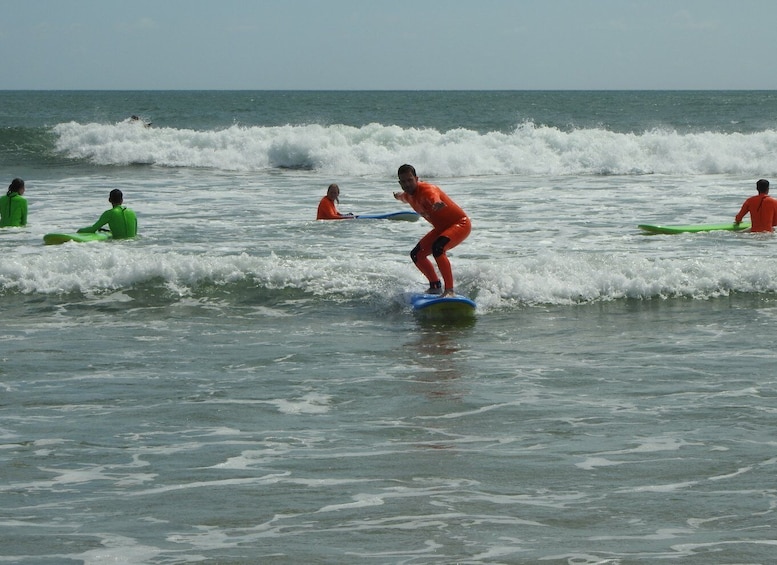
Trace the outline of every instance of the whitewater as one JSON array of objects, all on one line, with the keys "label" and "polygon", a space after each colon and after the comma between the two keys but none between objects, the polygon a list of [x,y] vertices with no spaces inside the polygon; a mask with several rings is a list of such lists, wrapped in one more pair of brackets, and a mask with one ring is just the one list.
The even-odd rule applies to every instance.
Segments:
[{"label": "whitewater", "polygon": [[371,123],[360,127],[341,125],[291,125],[267,127],[232,125],[224,129],[203,131],[169,128],[144,128],[132,123],[114,124],[82,124],[71,122],[55,126],[56,150],[70,158],[84,160],[101,166],[139,164],[169,167],[209,168],[230,171],[265,171],[269,169],[292,169],[313,170],[332,175],[361,176],[375,175],[390,176],[395,172],[397,162],[415,161],[431,177],[448,177],[502,175],[629,175],[652,174],[681,175],[728,174],[751,175],[774,169],[773,149],[777,140],[777,130],[746,134],[711,132],[681,134],[674,130],[657,129],[636,133],[622,133],[598,129],[575,129],[568,131],[532,123],[519,123],[512,132],[479,132],[462,128],[443,131]]}]

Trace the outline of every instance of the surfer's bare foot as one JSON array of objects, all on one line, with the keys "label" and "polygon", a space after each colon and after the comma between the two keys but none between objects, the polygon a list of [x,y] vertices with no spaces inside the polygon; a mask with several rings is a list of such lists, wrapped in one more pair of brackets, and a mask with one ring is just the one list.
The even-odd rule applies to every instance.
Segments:
[{"label": "surfer's bare foot", "polygon": [[456,293],[455,293],[454,289],[447,289],[443,292],[442,297],[451,297],[455,296]]}]

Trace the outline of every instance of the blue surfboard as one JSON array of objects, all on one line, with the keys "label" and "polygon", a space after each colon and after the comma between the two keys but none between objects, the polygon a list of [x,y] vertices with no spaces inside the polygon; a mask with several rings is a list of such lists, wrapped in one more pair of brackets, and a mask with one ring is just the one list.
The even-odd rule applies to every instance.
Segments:
[{"label": "blue surfboard", "polygon": [[417,221],[420,217],[418,213],[413,211],[398,211],[394,212],[377,214],[362,214],[358,215],[353,219],[382,219],[400,221]]},{"label": "blue surfboard", "polygon": [[473,317],[475,313],[476,305],[474,301],[469,298],[462,295],[457,295],[446,297],[433,294],[410,294],[409,300],[414,312],[425,317],[432,317],[442,319],[452,319]]}]

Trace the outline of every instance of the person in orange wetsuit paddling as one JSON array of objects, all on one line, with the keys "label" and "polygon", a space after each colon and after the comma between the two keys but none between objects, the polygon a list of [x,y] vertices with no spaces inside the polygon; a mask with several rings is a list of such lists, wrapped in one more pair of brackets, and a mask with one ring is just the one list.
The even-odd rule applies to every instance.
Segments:
[{"label": "person in orange wetsuit paddling", "polygon": [[[422,238],[409,254],[417,267],[428,280],[430,285],[427,294],[455,295],[452,269],[446,252],[459,244],[471,233],[471,221],[463,210],[444,192],[437,186],[419,180],[413,166],[405,164],[398,168],[398,180],[403,192],[394,192],[394,198],[407,203],[419,214],[432,224],[433,229]],[[429,256],[433,254],[444,283],[444,290]]]},{"label": "person in orange wetsuit paddling", "polygon": [[739,224],[747,213],[750,213],[751,225],[750,232],[774,232],[773,226],[777,225],[777,201],[768,195],[770,186],[768,180],[764,179],[759,179],[756,184],[758,194],[750,197],[744,202],[739,212],[735,218],[735,224]]},{"label": "person in orange wetsuit paddling", "polygon": [[339,188],[337,184],[330,184],[327,190],[327,194],[322,198],[318,206],[317,213],[317,220],[348,219],[354,218],[353,214],[341,214],[336,207],[336,203],[339,203]]}]

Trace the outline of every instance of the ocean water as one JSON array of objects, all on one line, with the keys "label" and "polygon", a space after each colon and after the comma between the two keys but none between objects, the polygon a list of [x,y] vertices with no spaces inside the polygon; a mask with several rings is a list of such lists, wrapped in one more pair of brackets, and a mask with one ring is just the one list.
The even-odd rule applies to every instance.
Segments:
[{"label": "ocean water", "polygon": [[[0,178],[26,180],[30,226],[0,230],[0,563],[58,565],[219,563],[412,564],[769,564],[777,551],[777,395],[774,342],[777,319],[777,242],[772,235],[723,232],[661,236],[642,235],[636,225],[730,222],[759,177],[777,182],[777,92],[1,92],[0,97]],[[406,161],[452,196],[473,218],[473,234],[450,254],[458,291],[478,302],[476,319],[461,323],[430,322],[413,315],[405,298],[425,285],[407,254],[428,228],[423,222],[358,221],[315,222],[315,208],[331,182],[341,185],[341,212],[398,212],[396,168]],[[138,214],[140,237],[131,241],[43,246],[44,233],[73,231],[96,220],[114,187]],[[152,123],[150,128],[126,120],[133,113]]]}]

